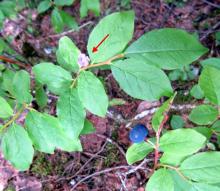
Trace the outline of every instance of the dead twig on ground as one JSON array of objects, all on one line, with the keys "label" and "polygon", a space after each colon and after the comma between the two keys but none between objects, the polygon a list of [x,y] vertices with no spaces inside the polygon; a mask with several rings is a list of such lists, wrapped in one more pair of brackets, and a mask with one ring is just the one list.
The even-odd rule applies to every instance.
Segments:
[{"label": "dead twig on ground", "polygon": [[96,134],[96,136],[97,136],[104,139],[108,142],[116,146],[123,155],[125,158],[126,155],[122,147],[116,142],[110,138],[104,135],[100,134]]},{"label": "dead twig on ground", "polygon": [[95,22],[90,21],[88,22],[83,24],[76,29],[72,29],[64,32],[62,33],[52,35],[46,36],[48,37],[44,37],[38,40],[40,41],[44,41],[45,39],[52,38],[60,38],[60,37],[68,35],[74,32],[80,32],[78,31],[85,27],[94,23]]},{"label": "dead twig on ground", "polygon": [[210,29],[200,38],[201,41],[205,39],[211,34],[214,32],[215,32],[215,31],[219,26],[220,28],[220,21],[218,22]]},{"label": "dead twig on ground", "polygon": [[203,2],[213,7],[220,9],[220,5],[218,5],[207,0],[202,0]]},{"label": "dead twig on ground", "polygon": [[133,168],[135,167],[131,166],[121,165],[123,166],[119,166],[105,169],[94,173],[83,178],[76,183],[71,189],[71,191],[74,191],[77,187],[79,185],[83,182],[87,180],[96,176],[100,176],[99,175],[108,173],[112,171],[124,169],[128,169]]},{"label": "dead twig on ground", "polygon": [[95,158],[98,156],[99,156],[99,154],[103,152],[105,147],[108,142],[107,139],[106,141],[98,152],[93,155],[80,169],[72,176],[65,178],[67,177],[63,178],[65,177],[60,178],[55,182],[58,182],[64,180],[69,180],[75,177],[81,172],[82,172],[87,165]]}]

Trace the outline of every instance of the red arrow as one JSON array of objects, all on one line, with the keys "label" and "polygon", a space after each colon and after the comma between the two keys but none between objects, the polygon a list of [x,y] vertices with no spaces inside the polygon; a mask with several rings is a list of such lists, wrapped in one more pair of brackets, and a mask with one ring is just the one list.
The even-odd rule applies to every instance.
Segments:
[{"label": "red arrow", "polygon": [[98,51],[98,47],[109,37],[109,34],[107,34],[101,41],[97,46],[93,47],[92,52],[94,53]]}]

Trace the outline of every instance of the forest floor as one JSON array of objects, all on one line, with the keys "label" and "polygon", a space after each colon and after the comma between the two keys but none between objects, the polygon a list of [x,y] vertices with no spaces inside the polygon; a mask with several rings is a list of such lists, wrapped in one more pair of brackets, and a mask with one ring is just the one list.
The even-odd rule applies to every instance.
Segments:
[{"label": "forest floor", "polygon": [[[23,172],[19,172],[15,170],[0,156],[0,185],[7,190],[35,191],[44,190],[63,191],[61,190],[92,191],[144,191],[144,188],[151,163],[151,156],[139,165],[135,166],[128,166],[125,157],[125,152],[131,143],[128,137],[129,127],[137,123],[142,123],[147,126],[152,134],[150,121],[151,121],[152,114],[144,115],[145,111],[150,111],[159,106],[163,100],[151,103],[132,99],[121,90],[108,71],[96,71],[97,75],[101,76],[106,83],[106,89],[110,98],[119,98],[123,99],[125,103],[123,105],[110,107],[106,118],[101,118],[88,113],[87,115],[96,128],[96,132],[90,135],[80,137],[83,144],[83,152],[70,153],[57,151],[52,155],[40,153],[36,153],[33,163],[29,171]],[[143,34],[154,29],[168,27],[184,29],[191,33],[195,33],[203,44],[210,49],[210,53],[205,57],[216,56],[220,56],[220,34],[218,38],[216,32],[220,30],[220,0],[215,0],[211,1],[205,0],[172,0],[170,4],[160,0],[132,0],[130,6],[122,7],[119,0],[101,0],[101,16],[97,18],[91,12],[86,19],[79,19],[79,1],[76,1],[72,6],[65,8],[68,12],[77,18],[77,21],[81,27],[79,31],[68,33],[54,34],[50,22],[50,14],[36,15],[36,11],[30,10],[25,10],[22,14],[23,17],[19,17],[16,26],[18,38],[10,45],[27,58],[32,64],[37,63],[41,60],[51,61],[56,59],[54,53],[48,54],[47,51],[57,47],[58,40],[63,35],[68,34],[82,51],[86,54],[86,44],[89,34],[92,29],[102,17],[116,11],[133,9],[136,14],[134,40],[138,38]],[[188,103],[189,90],[196,82],[194,79],[185,83],[172,84],[183,94],[178,95],[178,104],[187,104],[193,106],[196,102]],[[32,26],[38,33],[33,36],[25,32],[28,25],[26,15],[31,12],[33,21]],[[56,98],[51,97],[50,107],[47,108],[51,114],[55,114],[55,106]],[[179,113],[186,121],[187,109],[186,105],[186,110],[182,111],[175,110],[174,113]],[[2,30],[5,34],[10,32],[7,26]],[[8,25],[12,24],[8,21]]]}]

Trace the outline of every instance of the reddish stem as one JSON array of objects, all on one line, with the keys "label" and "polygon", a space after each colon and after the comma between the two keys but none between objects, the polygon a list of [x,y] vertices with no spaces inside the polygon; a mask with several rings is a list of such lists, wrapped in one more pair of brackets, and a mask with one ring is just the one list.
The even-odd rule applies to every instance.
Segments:
[{"label": "reddish stem", "polygon": [[158,165],[159,155],[159,145],[160,135],[164,126],[164,125],[167,121],[169,118],[169,117],[166,113],[165,116],[162,122],[161,123],[159,128],[156,134],[156,140],[155,151],[154,166],[153,170],[154,170],[156,169]]},{"label": "reddish stem", "polygon": [[0,55],[0,60],[2,60],[9,63],[14,64],[26,69],[27,67],[27,66],[20,62],[19,61],[13,60],[7,57]]}]

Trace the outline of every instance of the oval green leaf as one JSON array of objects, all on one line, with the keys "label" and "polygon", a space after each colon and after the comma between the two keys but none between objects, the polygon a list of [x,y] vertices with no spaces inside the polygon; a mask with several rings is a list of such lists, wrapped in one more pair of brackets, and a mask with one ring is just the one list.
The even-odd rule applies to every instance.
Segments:
[{"label": "oval green leaf", "polygon": [[78,59],[78,58],[80,51],[72,41],[69,37],[65,36],[59,40],[59,45],[58,49],[56,53],[58,63],[64,68],[68,70],[69,71],[73,72],[77,72],[79,70]]},{"label": "oval green leaf", "polygon": [[33,72],[37,81],[43,84],[46,84],[49,90],[53,93],[59,95],[68,90],[70,89],[72,78],[69,72],[68,72],[59,66],[57,66],[52,63],[41,63],[33,67]]},{"label": "oval green leaf", "polygon": [[145,158],[149,153],[153,151],[153,147],[149,143],[143,142],[141,143],[135,143],[131,145],[128,149],[126,153],[126,159],[129,165],[130,165]]},{"label": "oval green leaf", "polygon": [[216,183],[220,183],[220,172],[219,174],[220,168],[220,162],[219,164],[220,158],[220,152],[202,152],[204,153],[199,153],[190,157],[183,161],[183,162],[180,166],[180,170],[184,175],[185,176],[192,180],[199,182],[211,183],[212,184]]},{"label": "oval green leaf", "polygon": [[16,124],[12,124],[14,125],[10,126],[3,136],[1,146],[4,157],[11,162],[12,165],[19,170],[23,171],[28,169],[33,160],[34,150],[32,146],[32,142],[24,128]]},{"label": "oval green leaf", "polygon": [[[125,47],[132,38],[134,27],[134,12],[132,11],[125,11],[123,12],[119,12],[111,14],[103,18],[93,30],[90,35],[89,38],[87,48],[90,58],[93,63],[96,62],[101,62],[106,60],[123,51]],[[107,35],[109,35],[107,39],[98,47],[98,51],[93,53],[93,47],[96,47],[102,40]]]},{"label": "oval green leaf", "polygon": [[209,50],[202,46],[194,36],[190,34],[183,30],[179,29],[165,28],[167,29],[160,29],[154,30],[143,35],[138,40],[131,44],[125,52],[126,55],[130,57],[135,55],[140,56],[138,55],[144,56],[148,63],[152,65],[157,66],[163,69],[175,69],[180,68],[191,63],[196,60],[201,56]]},{"label": "oval green leaf", "polygon": [[192,110],[189,116],[190,121],[191,121],[196,124],[201,125],[206,125],[211,124],[217,119],[218,115],[218,109],[213,107],[214,106],[206,105],[202,105],[198,106]]},{"label": "oval green leaf", "polygon": [[168,170],[164,168],[163,168],[154,172],[154,173],[150,178],[146,186],[145,191],[174,191],[174,183],[170,174]]},{"label": "oval green leaf", "polygon": [[129,59],[118,61],[112,64],[111,67],[114,78],[116,79],[120,86],[126,93],[135,98],[150,101],[158,100],[160,97],[165,96],[171,96],[173,91],[169,80],[165,73],[157,67],[149,65],[142,59],[129,58]]},{"label": "oval green leaf", "polygon": [[78,93],[76,88],[72,89],[71,89],[66,93],[61,95],[58,100],[57,107],[57,115],[60,122],[63,128],[67,135],[69,135],[70,138],[78,138],[83,128],[85,119],[86,113],[82,104],[79,98]]},{"label": "oval green leaf", "polygon": [[77,85],[78,93],[80,99],[85,108],[87,109],[94,114],[95,114],[101,117],[104,117],[107,111],[108,105],[108,98],[106,94],[105,90],[102,83],[101,82],[92,72],[88,71],[82,71],[79,76]]},{"label": "oval green leaf", "polygon": [[13,115],[13,111],[11,107],[6,100],[2,97],[0,97],[0,108],[1,106],[0,113],[0,118],[5,119],[12,116]]},{"label": "oval green leaf", "polygon": [[199,79],[199,85],[203,91],[206,98],[208,98],[210,102],[211,102],[214,104],[220,105],[220,70],[215,68],[211,66],[206,66],[202,72]]}]

